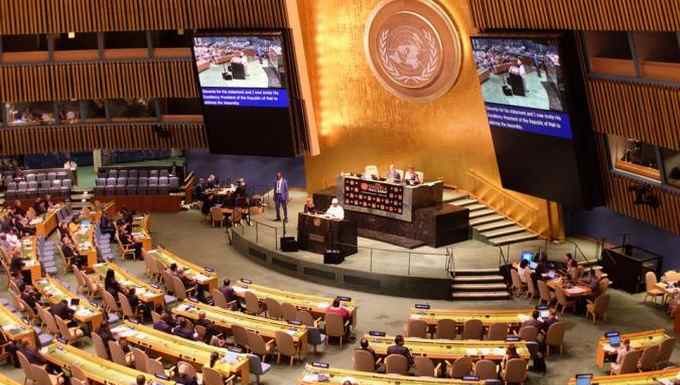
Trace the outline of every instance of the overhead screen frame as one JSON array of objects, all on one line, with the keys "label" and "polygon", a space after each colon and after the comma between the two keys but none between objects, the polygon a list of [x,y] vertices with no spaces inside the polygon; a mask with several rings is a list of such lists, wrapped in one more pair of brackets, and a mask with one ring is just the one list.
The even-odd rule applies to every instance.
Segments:
[{"label": "overhead screen frame", "polygon": [[[475,39],[484,39],[554,41],[558,43],[559,60],[563,83],[565,88],[563,92],[565,103],[562,110],[568,115],[572,138],[567,139],[547,134],[541,134],[504,127],[490,126],[502,184],[504,188],[550,200],[571,208],[590,208],[601,203],[600,182],[598,175],[594,137],[585,87],[585,78],[586,68],[584,63],[583,45],[577,34],[570,31],[511,31],[495,30],[469,36],[473,46]],[[514,183],[503,177],[512,167],[503,164],[504,158],[513,152],[510,144],[523,139],[529,139],[534,147],[541,144],[548,145],[558,145],[559,149],[569,162],[570,170],[555,170],[555,174],[566,171],[574,181],[578,182],[578,186],[570,186],[562,191],[555,190],[550,193],[527,187],[526,182]],[[510,170],[516,176],[521,174],[515,170]],[[487,108],[487,102],[482,94],[482,100]],[[538,154],[544,149],[537,149]]]},{"label": "overhead screen frame", "polygon": [[[203,113],[210,152],[217,154],[284,157],[298,157],[309,150],[309,139],[304,102],[301,97],[295,53],[291,30],[283,28],[272,29],[259,28],[255,29],[206,29],[196,30],[191,33],[192,66]],[[286,77],[283,89],[287,91],[288,104],[287,108],[281,107],[214,106],[206,105],[203,95],[196,58],[194,37],[230,37],[232,36],[280,36],[282,44],[282,63]],[[237,119],[230,122],[241,128],[249,128],[252,122],[259,129],[236,132],[225,132],[215,126],[223,122],[214,123],[209,117],[214,117],[215,111],[210,110],[219,108],[235,113],[240,111],[242,116],[250,117],[252,121],[241,121]],[[258,142],[262,145],[258,149],[242,145],[248,142]],[[271,129],[276,126],[286,132],[283,133]]]}]

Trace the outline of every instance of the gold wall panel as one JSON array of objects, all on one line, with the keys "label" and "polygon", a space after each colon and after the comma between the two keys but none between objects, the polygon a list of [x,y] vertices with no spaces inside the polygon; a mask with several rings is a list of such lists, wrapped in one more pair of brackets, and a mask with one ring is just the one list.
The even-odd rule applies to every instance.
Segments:
[{"label": "gold wall panel", "polygon": [[[461,0],[449,0],[441,2],[455,21],[461,34],[464,59],[461,75],[451,90],[441,98],[429,103],[407,102],[392,95],[381,86],[373,76],[364,55],[364,24],[378,0],[299,0],[303,24],[305,46],[320,134],[320,155],[306,158],[307,185],[310,192],[335,184],[335,176],[341,171],[360,171],[368,164],[376,164],[384,171],[391,162],[402,168],[411,165],[425,172],[425,179],[443,178],[447,183],[470,189],[475,186],[469,175],[470,170],[499,186],[500,180],[477,74],[471,54],[469,35],[474,29],[469,2]],[[511,192],[514,197],[538,209],[542,228],[547,228],[547,204],[543,200]]]}]

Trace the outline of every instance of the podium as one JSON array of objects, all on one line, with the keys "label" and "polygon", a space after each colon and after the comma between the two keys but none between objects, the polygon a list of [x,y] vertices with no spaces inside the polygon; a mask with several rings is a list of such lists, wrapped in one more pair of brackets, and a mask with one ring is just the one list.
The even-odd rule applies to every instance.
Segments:
[{"label": "podium", "polygon": [[340,253],[333,253],[341,258],[357,253],[357,229],[356,224],[347,220],[339,221],[326,218],[322,216],[299,213],[298,218],[298,245],[301,250],[309,251],[317,254],[326,255],[328,250],[336,250]]}]

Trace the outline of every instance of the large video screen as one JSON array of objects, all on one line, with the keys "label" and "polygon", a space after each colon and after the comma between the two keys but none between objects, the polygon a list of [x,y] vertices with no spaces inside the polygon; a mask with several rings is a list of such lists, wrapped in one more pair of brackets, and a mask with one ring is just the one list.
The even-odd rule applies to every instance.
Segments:
[{"label": "large video screen", "polygon": [[504,38],[476,37],[472,39],[474,59],[477,67],[490,125],[496,127],[507,128],[566,139],[571,139],[573,134],[567,108],[566,87],[560,55],[560,43],[559,39],[525,38]]},{"label": "large video screen", "polygon": [[592,133],[586,100],[582,69],[576,36],[572,33],[547,33],[538,35],[488,35],[472,38],[472,46],[502,184],[505,188],[560,203],[568,207],[590,207],[596,200],[595,159]]},{"label": "large video screen", "polygon": [[289,104],[287,90],[282,39],[281,34],[241,35],[226,35],[220,36],[194,36],[194,57],[204,104],[210,106],[264,107],[273,108],[287,108]]}]

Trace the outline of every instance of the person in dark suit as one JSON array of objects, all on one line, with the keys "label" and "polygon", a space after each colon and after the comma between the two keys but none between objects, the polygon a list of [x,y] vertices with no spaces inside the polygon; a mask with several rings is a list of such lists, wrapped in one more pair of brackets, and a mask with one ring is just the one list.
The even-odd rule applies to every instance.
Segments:
[{"label": "person in dark suit", "polygon": [[312,198],[307,198],[305,204],[303,208],[303,213],[308,214],[316,214],[317,211]]},{"label": "person in dark suit", "polygon": [[65,321],[71,321],[75,312],[75,311],[68,306],[68,302],[65,298],[59,302],[54,304],[50,307],[50,311],[53,315],[58,316]]},{"label": "person in dark suit", "polygon": [[189,327],[188,321],[186,319],[180,318],[178,327],[173,328],[172,333],[181,337],[192,340],[195,340],[195,336],[194,338],[195,333],[193,329]]},{"label": "person in dark suit", "polygon": [[206,331],[203,342],[209,343],[214,335],[220,334],[215,330],[214,325],[211,321],[206,318],[206,313],[201,311],[198,315],[198,320],[195,321],[194,326],[200,326],[205,327]]},{"label": "person in dark suit", "polygon": [[188,385],[198,385],[197,376],[195,375],[190,375],[179,370],[179,366],[178,368],[178,372],[174,379],[177,384]]},{"label": "person in dark suit", "polygon": [[109,325],[108,320],[104,319],[99,327],[96,331],[97,334],[101,337],[103,341],[105,346],[108,350],[108,341],[112,341],[115,340]]},{"label": "person in dark suit", "polygon": [[36,310],[36,305],[40,303],[40,294],[35,291],[31,285],[25,285],[25,286],[21,294],[21,299],[28,305],[33,309]]},{"label": "person in dark suit", "polygon": [[408,360],[409,366],[413,366],[414,360],[408,348],[404,346],[404,339],[402,335],[397,335],[394,340],[395,344],[388,347],[387,351],[387,355],[394,354],[398,354],[402,355]]},{"label": "person in dark suit", "polygon": [[115,278],[115,270],[109,269],[106,273],[104,284],[105,290],[111,294],[116,299],[118,294],[122,290],[120,284]]},{"label": "person in dark suit", "polygon": [[274,198],[276,210],[276,217],[275,221],[280,221],[281,219],[280,212],[282,208],[283,211],[283,221],[287,223],[287,204],[289,196],[288,185],[287,181],[284,177],[281,171],[276,173],[276,178],[274,182]]},{"label": "person in dark suit", "polygon": [[153,324],[153,328],[160,331],[167,333],[171,333],[172,331],[172,326],[166,322],[162,317],[161,319],[154,322]]},{"label": "person in dark suit", "polygon": [[360,347],[356,350],[362,350],[367,351],[372,354],[373,358],[373,362],[375,362],[376,354],[374,350],[369,346],[369,342],[366,337],[362,337],[360,340]]},{"label": "person in dark suit", "polygon": [[72,241],[70,237],[66,236],[62,240],[62,245],[61,247],[63,255],[68,264],[72,265],[76,265],[81,270],[85,264],[85,258],[80,255]]},{"label": "person in dark suit", "polygon": [[224,279],[223,284],[223,285],[220,289],[220,290],[224,296],[227,302],[230,302],[238,299],[238,297],[235,292],[233,288],[230,285],[230,280],[228,279]]},{"label": "person in dark suit", "polygon": [[237,182],[237,185],[235,190],[233,194],[234,198],[246,198],[247,196],[246,187],[246,183],[244,178],[240,178]]},{"label": "person in dark suit", "polygon": [[130,287],[126,296],[132,308],[133,312],[141,312],[144,320],[150,319],[151,312],[150,311],[150,307],[146,304],[140,301],[137,295],[136,296],[136,291],[134,287]]}]

